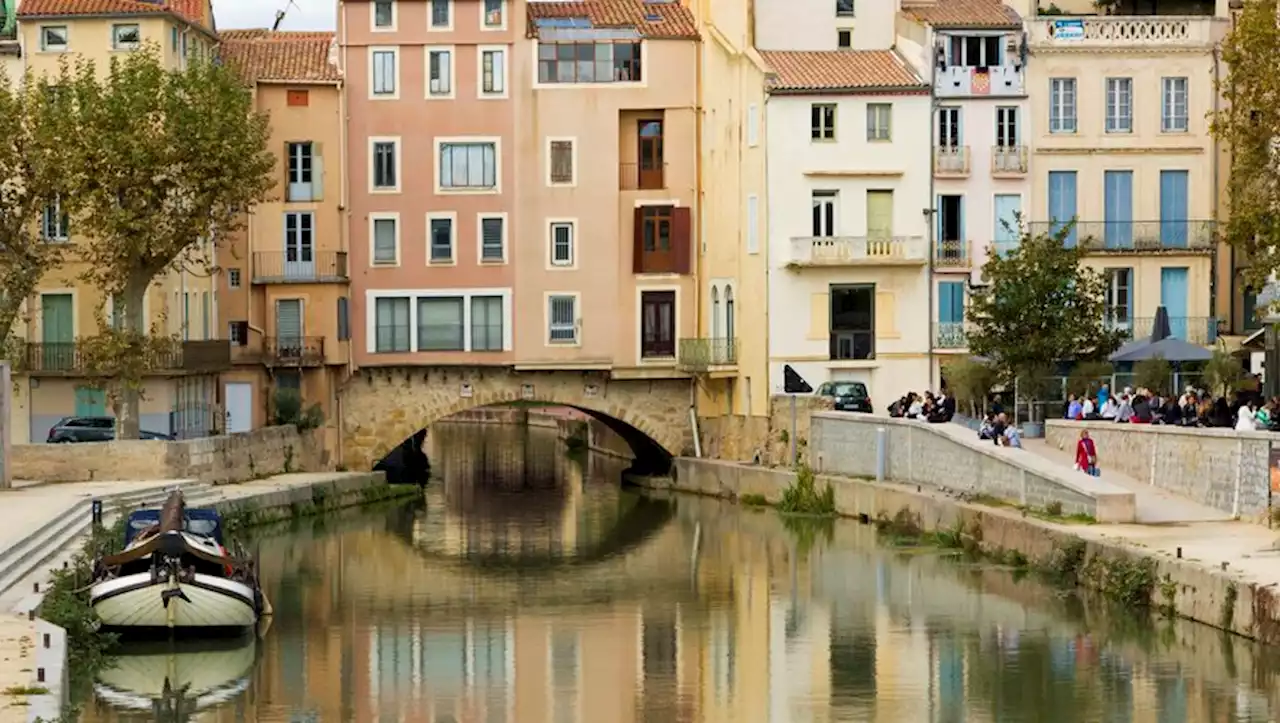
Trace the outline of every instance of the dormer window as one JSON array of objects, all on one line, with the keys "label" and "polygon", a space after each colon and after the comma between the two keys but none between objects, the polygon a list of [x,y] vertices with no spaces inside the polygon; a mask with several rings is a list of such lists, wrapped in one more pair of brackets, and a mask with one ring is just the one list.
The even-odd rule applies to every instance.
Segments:
[{"label": "dormer window", "polygon": [[950,36],[948,45],[949,65],[953,66],[979,68],[988,68],[1003,65],[1003,44],[1000,36]]},{"label": "dormer window", "polygon": [[854,0],[836,0],[836,13],[837,17],[854,17]]},{"label": "dormer window", "polygon": [[640,41],[574,41],[556,42],[540,41],[538,45],[538,82],[564,84],[587,83],[619,83],[640,82],[642,78]]},{"label": "dormer window", "polygon": [[118,50],[134,50],[140,47],[141,42],[140,29],[138,24],[116,24],[112,26],[112,41],[113,49]]},{"label": "dormer window", "polygon": [[61,52],[67,50],[68,44],[68,28],[64,25],[56,26],[43,26],[41,29],[41,50],[47,52]]}]

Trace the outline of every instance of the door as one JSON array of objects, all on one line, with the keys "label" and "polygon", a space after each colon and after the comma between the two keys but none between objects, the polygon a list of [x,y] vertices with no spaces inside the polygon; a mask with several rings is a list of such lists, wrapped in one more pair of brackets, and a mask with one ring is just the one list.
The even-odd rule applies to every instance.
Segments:
[{"label": "door", "polygon": [[952,282],[938,283],[938,331],[935,337],[937,346],[941,348],[959,348],[965,346],[963,329],[965,282]]},{"label": "door", "polygon": [[1107,249],[1126,249],[1133,247],[1132,190],[1132,171],[1105,171],[1104,176],[1104,244]]},{"label": "door", "polygon": [[73,299],[72,294],[42,294],[41,299],[42,351],[42,369],[47,370],[70,370],[74,368],[75,354],[74,346]]},{"label": "door", "polygon": [[1017,247],[1020,240],[1021,228],[1020,216],[1021,212],[1021,196],[1016,194],[999,194],[994,197],[995,243],[996,252],[1000,254],[1007,253]]},{"label": "door", "polygon": [[311,212],[286,213],[285,246],[285,277],[293,279],[315,279],[314,241],[314,216]]},{"label": "door", "polygon": [[675,291],[648,291],[641,294],[641,320],[642,330],[641,357],[645,359],[656,358],[671,358],[675,356]]},{"label": "door", "polygon": [[[1050,233],[1056,234],[1067,224],[1073,221],[1076,216],[1076,195],[1077,191],[1075,171],[1050,171],[1048,182],[1048,209],[1051,222]],[[1069,247],[1076,245],[1077,229],[1073,226],[1064,240],[1064,244]]]},{"label": "door", "polygon": [[1188,223],[1187,219],[1188,203],[1188,171],[1160,171],[1160,236],[1161,246],[1165,248],[1185,248],[1188,244]]},{"label": "door", "polygon": [[1018,106],[1003,106],[997,108],[996,123],[996,143],[997,149],[1006,151],[1015,151],[1019,145]]},{"label": "door", "polygon": [[107,417],[105,391],[100,388],[77,386],[75,390],[75,415],[79,417]]},{"label": "door", "polygon": [[869,255],[888,254],[892,252],[888,246],[893,234],[893,192],[889,190],[868,190],[866,198],[867,236],[871,246],[868,251]]},{"label": "door", "polygon": [[303,324],[302,319],[302,301],[298,299],[282,299],[276,301],[276,324],[277,340],[275,352],[277,359],[299,359],[302,351]]},{"label": "door", "polygon": [[937,143],[940,149],[956,149],[961,145],[960,138],[960,107],[941,107],[938,111]]},{"label": "door", "polygon": [[638,152],[639,164],[638,189],[664,189],[663,120],[641,120],[638,124]]},{"label": "door", "polygon": [[952,267],[962,265],[967,262],[963,212],[963,195],[944,195],[937,198],[937,247],[935,256],[940,265]]},{"label": "door", "polygon": [[226,433],[246,432],[252,430],[252,385],[248,383],[238,382],[234,383],[226,383],[224,389],[226,422],[225,429]]},{"label": "door", "polygon": [[[835,214],[838,195],[836,191],[813,191],[811,196],[812,206],[812,229],[814,237],[834,237],[836,233]],[[870,198],[867,205],[871,203]]]},{"label": "door", "polygon": [[1114,328],[1125,330],[1132,333],[1133,329],[1132,318],[1132,269],[1126,268],[1113,268],[1107,270],[1106,314],[1108,323]]},{"label": "door", "polygon": [[1161,305],[1164,306],[1169,317],[1171,334],[1175,337],[1189,341],[1188,336],[1188,269],[1184,267],[1164,267],[1161,271]]}]

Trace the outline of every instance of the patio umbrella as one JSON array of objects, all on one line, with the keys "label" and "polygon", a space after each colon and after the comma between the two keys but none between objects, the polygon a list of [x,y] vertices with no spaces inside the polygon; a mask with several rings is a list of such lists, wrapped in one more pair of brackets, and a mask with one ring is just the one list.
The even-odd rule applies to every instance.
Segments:
[{"label": "patio umbrella", "polygon": [[1134,345],[1126,345],[1109,357],[1110,362],[1137,362],[1156,358],[1160,358],[1171,363],[1196,362],[1207,361],[1212,358],[1212,351],[1178,338],[1169,337],[1153,342],[1145,342]]}]

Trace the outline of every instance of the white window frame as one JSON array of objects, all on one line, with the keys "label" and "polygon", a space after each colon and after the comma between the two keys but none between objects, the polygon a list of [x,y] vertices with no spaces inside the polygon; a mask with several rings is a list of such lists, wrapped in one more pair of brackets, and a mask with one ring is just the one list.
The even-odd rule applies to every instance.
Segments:
[{"label": "white window frame", "polygon": [[[582,343],[582,320],[581,293],[574,291],[549,291],[544,293],[544,301],[543,305],[544,315],[544,345],[551,348],[562,347],[580,347]],[[551,307],[552,299],[573,298],[573,314],[574,318],[573,325],[574,337],[572,341],[552,341],[551,336],[553,331],[551,319]]]},{"label": "white window frame", "polygon": [[[416,326],[417,311],[416,306],[416,298],[409,293],[382,293],[373,297],[373,292],[369,292],[367,314],[367,351],[371,354],[406,354],[415,352],[417,331]],[[404,350],[379,350],[377,346],[378,335],[377,314],[377,302],[381,299],[403,299],[407,301],[408,309],[407,319],[408,327],[408,344]]]},{"label": "white window frame", "polygon": [[1131,134],[1133,130],[1133,79],[1129,77],[1107,77],[1104,81],[1105,104],[1104,109],[1104,132],[1108,134]]},{"label": "white window frame", "polygon": [[[471,323],[471,306],[473,297],[502,297],[502,352],[513,351],[513,290],[509,287],[494,288],[414,289],[389,289],[365,290],[366,350],[371,354],[408,353],[418,354],[453,353],[459,352],[418,352],[418,301],[424,298],[463,297],[464,352],[472,352]],[[409,299],[409,352],[376,352],[377,332],[377,301],[384,298]],[[486,350],[476,353],[493,354],[499,350]],[[359,304],[352,302],[349,307],[354,308]]]},{"label": "white window frame", "polygon": [[480,0],[479,4],[480,10],[480,31],[503,31],[507,29],[508,25],[508,2],[505,0],[498,0],[501,14],[501,23],[494,25],[488,23],[486,13],[485,7],[487,0]]},{"label": "white window frame", "polygon": [[[141,25],[137,23],[113,23],[111,26],[111,43],[113,51],[132,51],[141,47],[142,43]],[[119,43],[119,31],[126,28],[132,28],[137,35],[138,41],[131,43]]]},{"label": "white window frame", "polygon": [[[66,24],[49,24],[39,26],[40,30],[40,52],[57,53],[67,52],[69,48],[69,26]],[[61,45],[51,44],[48,41],[48,30],[62,30],[64,41]]]},{"label": "white window frame", "polygon": [[[402,227],[399,212],[378,212],[370,213],[368,218],[369,250],[369,266],[375,268],[390,268],[399,267],[402,263]],[[392,221],[394,225],[395,258],[393,262],[378,261],[376,254],[376,221]]]},{"label": "white window frame", "polygon": [[398,0],[387,0],[391,8],[391,21],[389,25],[385,26],[381,26],[377,25],[377,10],[378,0],[372,0],[370,3],[370,17],[369,22],[371,32],[379,33],[396,32],[398,24]]},{"label": "white window frame", "polygon": [[[554,136],[548,136],[545,143],[546,173],[545,180],[547,185],[553,187],[576,187],[578,176],[578,145],[576,137]],[[571,182],[557,182],[553,180],[553,142],[567,142],[571,144]]]},{"label": "white window frame", "polygon": [[748,254],[758,254],[760,250],[759,245],[759,211],[760,203],[758,194],[753,193],[746,196],[745,225],[746,250]]},{"label": "white window frame", "polygon": [[757,147],[759,143],[760,118],[759,107],[755,102],[747,105],[746,128],[746,142],[748,147]]},{"label": "white window frame", "polygon": [[[426,221],[425,236],[425,262],[427,266],[456,266],[458,262],[459,250],[458,244],[459,230],[457,213],[452,211],[441,211],[437,212],[428,212],[425,216]],[[433,260],[432,253],[432,222],[436,220],[446,220],[450,222],[450,259]]]},{"label": "white window frame", "polygon": [[[810,104],[809,110],[810,130],[810,142],[827,143],[837,142],[838,138],[837,130],[839,121],[840,111],[838,104],[829,102],[816,102]],[[816,126],[813,122],[813,111],[816,107],[832,107],[831,125],[819,122]],[[819,137],[812,136],[815,130],[819,131]]]},{"label": "white window frame", "polygon": [[893,104],[888,102],[873,102],[866,105],[866,119],[867,123],[866,136],[866,141],[873,143],[884,143],[892,141],[893,116]]},{"label": "white window frame", "polygon": [[[483,265],[505,265],[508,261],[508,240],[510,232],[508,216],[507,212],[481,212],[477,214],[476,229],[476,255],[477,263]],[[501,249],[501,258],[493,259],[485,259],[484,254],[483,229],[484,221],[498,219],[502,221]]]},{"label": "white window frame", "polygon": [[[1161,77],[1161,133],[1186,133],[1190,131],[1189,114],[1189,78],[1184,76]],[[1179,98],[1181,94],[1181,115],[1178,115]]]},{"label": "white window frame", "polygon": [[[546,266],[547,270],[559,271],[576,269],[578,257],[576,245],[577,241],[578,218],[547,218],[547,247]],[[567,227],[569,231],[569,257],[567,261],[557,261],[556,256],[556,231],[557,227]]]},{"label": "white window frame", "polygon": [[233,289],[239,289],[242,285],[242,272],[240,268],[228,268],[228,288]]},{"label": "white window frame", "polygon": [[[398,100],[400,96],[400,50],[398,46],[370,46],[368,49],[369,99],[378,101],[389,100]],[[392,54],[393,70],[392,78],[393,88],[391,92],[379,93],[376,89],[376,79],[377,75],[375,62],[375,58],[382,53],[388,53]]]},{"label": "white window frame", "polygon": [[[1049,79],[1050,83],[1049,106],[1049,134],[1066,135],[1078,133],[1078,80],[1073,77],[1055,77]],[[1066,103],[1069,95],[1071,103]]]},{"label": "white window frame", "polygon": [[[69,229],[71,221],[67,217],[67,223],[63,225],[62,220],[64,216],[69,216],[61,208],[60,199],[55,199],[52,204],[47,204],[41,209],[40,230],[40,236],[43,241],[54,243],[61,243],[69,241],[70,237]],[[58,227],[59,234],[48,234],[49,226],[47,217],[50,208],[54,209],[55,216],[54,225]]]},{"label": "white window frame", "polygon": [[[368,170],[369,176],[368,180],[369,194],[400,194],[403,182],[402,168],[403,162],[403,157],[401,140],[400,136],[370,136],[368,146]],[[375,146],[380,143],[392,143],[395,149],[394,170],[396,184],[391,187],[375,187],[376,176],[375,171]]]},{"label": "white window frame", "polygon": [[[496,136],[451,136],[451,137],[434,137],[434,159],[433,178],[436,195],[495,195],[501,193],[502,183],[502,159],[501,138]],[[456,144],[491,144],[494,149],[494,187],[463,187],[443,186],[440,170],[444,146]]]},{"label": "white window frame", "polygon": [[[456,98],[456,62],[457,58],[456,47],[452,45],[429,45],[424,47],[424,88],[426,100],[447,100]],[[447,80],[449,89],[447,93],[432,93],[431,63],[432,55],[441,53],[447,54],[449,67]]]},{"label": "white window frame", "polygon": [[436,0],[427,0],[426,5],[426,22],[428,32],[450,32],[454,29],[456,10],[456,3],[451,0],[444,0],[448,10],[448,20],[447,24],[438,26],[433,24],[434,14],[434,7]]},{"label": "white window frame", "polygon": [[[509,48],[505,45],[481,45],[477,47],[476,64],[476,85],[477,99],[504,99],[509,97]],[[495,66],[495,80],[500,74],[502,83],[500,91],[485,91],[484,86],[484,58],[486,53],[498,53],[500,57],[500,63]]]}]

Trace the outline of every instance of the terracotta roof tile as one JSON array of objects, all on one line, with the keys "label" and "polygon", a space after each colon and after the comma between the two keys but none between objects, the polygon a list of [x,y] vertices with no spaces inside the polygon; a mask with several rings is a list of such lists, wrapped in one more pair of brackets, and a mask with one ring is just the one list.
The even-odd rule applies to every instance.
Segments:
[{"label": "terracotta roof tile", "polygon": [[691,11],[677,0],[582,0],[565,2],[561,1],[552,2],[529,0],[527,7],[531,37],[536,36],[537,20],[552,18],[580,18],[589,20],[593,27],[612,28],[634,28],[642,37],[660,39],[698,39],[700,35],[696,21]]},{"label": "terracotta roof tile", "polygon": [[341,79],[338,69],[330,60],[330,51],[335,35],[331,32],[291,32],[262,29],[226,30],[220,34],[221,40],[220,51],[224,60],[251,82],[307,82],[336,83]]},{"label": "terracotta roof tile", "polygon": [[769,82],[770,90],[776,92],[869,92],[881,90],[900,91],[923,91],[928,89],[922,78],[894,51],[864,51],[842,50],[838,51],[766,51],[761,54],[774,73]]},{"label": "terracotta roof tile", "polygon": [[172,14],[185,21],[210,30],[204,19],[205,4],[200,0],[22,0],[17,13],[18,17],[77,16],[92,15],[119,15]]},{"label": "terracotta roof tile", "polygon": [[903,11],[918,20],[939,28],[1009,28],[1020,27],[1021,19],[1018,13],[998,0],[934,0],[933,2],[904,6]]}]

